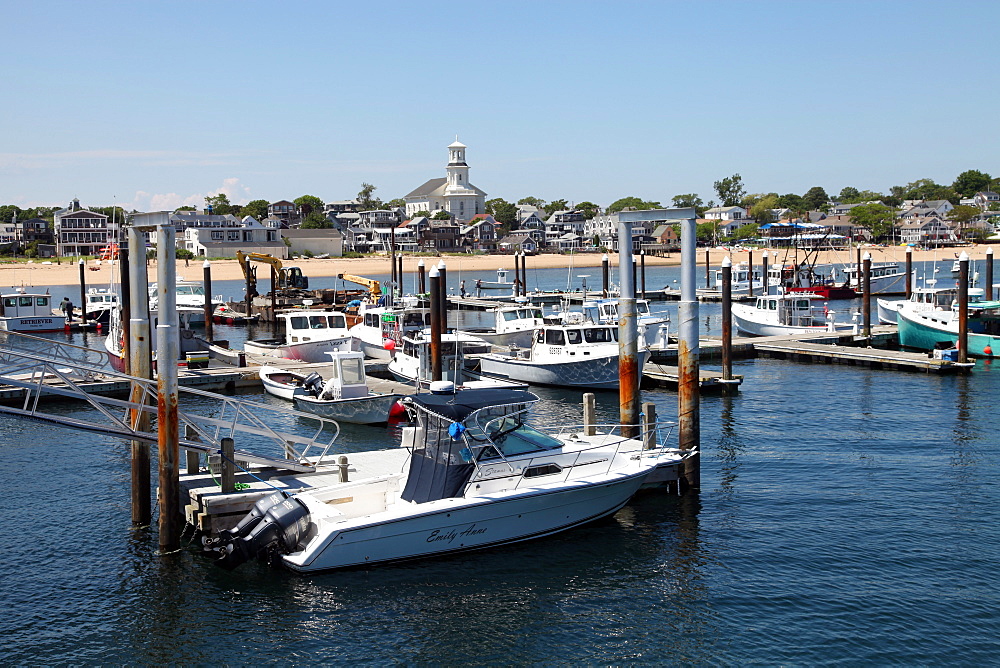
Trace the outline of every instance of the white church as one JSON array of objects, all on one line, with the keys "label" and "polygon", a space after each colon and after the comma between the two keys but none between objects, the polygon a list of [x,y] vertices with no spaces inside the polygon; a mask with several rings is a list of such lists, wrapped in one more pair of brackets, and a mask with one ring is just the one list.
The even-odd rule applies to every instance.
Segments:
[{"label": "white church", "polygon": [[440,211],[447,211],[458,223],[468,223],[476,214],[485,213],[486,193],[473,185],[468,180],[469,168],[465,160],[465,151],[467,147],[457,140],[448,146],[449,160],[446,170],[446,177],[431,179],[405,196],[405,210],[407,218],[413,218],[416,213],[422,211],[429,211],[432,215]]}]

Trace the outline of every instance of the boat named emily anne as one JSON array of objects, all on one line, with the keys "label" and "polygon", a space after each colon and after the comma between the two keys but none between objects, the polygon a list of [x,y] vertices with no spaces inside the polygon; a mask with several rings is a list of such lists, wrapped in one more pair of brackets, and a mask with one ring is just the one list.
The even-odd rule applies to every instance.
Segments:
[{"label": "boat named emily anne", "polygon": [[332,484],[290,496],[278,491],[263,500],[235,527],[204,543],[219,556],[219,565],[231,569],[261,554],[295,571],[310,572],[403,560],[485,548],[553,534],[610,515],[622,507],[658,467],[681,462],[689,454],[663,449],[650,456],[640,440],[626,438],[612,431],[588,435],[580,428],[556,428],[549,434],[526,423],[529,408],[539,397],[525,390],[466,390],[451,394],[424,394],[408,397],[403,401],[415,424],[403,429],[402,443],[411,453],[403,472],[352,482]]}]

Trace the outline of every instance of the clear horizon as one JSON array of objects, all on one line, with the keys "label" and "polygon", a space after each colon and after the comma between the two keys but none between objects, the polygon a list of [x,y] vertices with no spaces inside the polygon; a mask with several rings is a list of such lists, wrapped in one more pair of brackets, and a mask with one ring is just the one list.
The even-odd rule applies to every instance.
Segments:
[{"label": "clear horizon", "polygon": [[467,145],[471,181],[493,198],[592,201],[603,206],[628,195],[669,205],[671,196],[693,192],[714,201],[713,182],[739,172],[747,192],[803,193],[817,184],[834,196],[845,186],[881,191],[925,177],[947,185],[962,171],[974,168],[997,176],[998,140],[992,131],[998,94],[989,74],[997,64],[996,50],[977,28],[996,24],[1000,5],[975,2],[736,2],[680,3],[519,2],[483,6],[436,3],[213,3],[7,2],[8,33],[0,43],[10,93],[0,113],[6,137],[0,152],[0,205],[64,206],[75,196],[85,205],[157,210],[204,204],[204,196],[224,192],[235,203],[315,195],[327,201],[353,198],[367,181],[383,200],[401,197],[430,178],[443,177],[448,145],[457,137]]}]

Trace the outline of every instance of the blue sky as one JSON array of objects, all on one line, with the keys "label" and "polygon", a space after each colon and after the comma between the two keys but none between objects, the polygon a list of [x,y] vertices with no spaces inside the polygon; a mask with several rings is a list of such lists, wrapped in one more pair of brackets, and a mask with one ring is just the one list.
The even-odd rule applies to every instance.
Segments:
[{"label": "blue sky", "polygon": [[472,182],[494,197],[588,200],[604,205],[631,194],[667,204],[674,194],[692,192],[713,200],[713,181],[740,172],[748,192],[800,193],[818,184],[834,195],[844,186],[881,190],[924,177],[947,183],[967,168],[998,174],[998,48],[990,35],[1000,23],[1000,2],[63,2],[1,0],[5,27],[0,47],[7,97],[0,109],[0,204],[61,205],[78,196],[85,205],[120,204],[146,211],[202,203],[205,195],[225,191],[235,203],[316,195],[327,201],[354,197],[363,182],[375,183],[383,200],[402,196],[428,179],[443,176],[447,145],[457,136],[467,146]]}]

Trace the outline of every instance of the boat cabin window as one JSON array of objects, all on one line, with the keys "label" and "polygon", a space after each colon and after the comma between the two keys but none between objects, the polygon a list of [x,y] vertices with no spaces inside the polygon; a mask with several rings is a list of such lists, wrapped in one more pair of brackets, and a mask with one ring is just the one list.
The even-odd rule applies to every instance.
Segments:
[{"label": "boat cabin window", "polygon": [[420,326],[423,324],[422,314],[418,312],[409,312],[404,315],[403,326],[407,327]]},{"label": "boat cabin window", "polygon": [[650,311],[648,302],[638,301],[636,304],[637,314],[641,316],[650,315]]},{"label": "boat cabin window", "polygon": [[563,330],[555,329],[548,330],[545,330],[545,343],[548,345],[558,345],[560,346],[565,345],[565,335]]},{"label": "boat cabin window", "polygon": [[12,308],[17,306],[17,302],[16,298],[4,297],[3,302],[5,307],[10,307]]},{"label": "boat cabin window", "polygon": [[18,297],[18,307],[32,307],[32,297]]},{"label": "boat cabin window", "polygon": [[583,330],[584,338],[587,343],[605,343],[617,341],[617,329],[612,327],[594,327]]},{"label": "boat cabin window", "polygon": [[524,468],[522,475],[525,478],[530,478],[556,474],[562,471],[561,467],[553,463],[552,463]]},{"label": "boat cabin window", "polygon": [[296,329],[296,330],[308,328],[308,322],[305,316],[297,316],[289,318],[289,323],[292,329]]},{"label": "boat cabin window", "polygon": [[49,297],[36,297],[35,302],[36,306],[43,307],[48,306],[49,302]]},{"label": "boat cabin window", "polygon": [[768,310],[777,310],[777,300],[768,300],[768,305],[767,303]]},{"label": "boat cabin window", "polygon": [[582,339],[582,335],[580,330],[576,329],[566,330],[566,336],[568,344],[577,344],[581,343]]},{"label": "boat cabin window", "polygon": [[309,319],[310,329],[320,329],[327,328],[327,322],[326,317],[322,316],[310,316]]},{"label": "boat cabin window", "polygon": [[380,327],[380,322],[379,318],[377,314],[369,313],[364,314],[364,321],[366,326],[375,327]]},{"label": "boat cabin window", "polygon": [[810,304],[809,300],[796,300],[795,304],[797,309],[802,310],[806,310],[810,309]]},{"label": "boat cabin window", "polygon": [[349,358],[340,360],[340,365],[342,372],[341,378],[344,385],[358,385],[366,383],[364,371],[364,363],[362,358]]},{"label": "boat cabin window", "polygon": [[338,314],[327,315],[327,320],[330,328],[338,328],[342,329],[346,328],[346,319],[344,315]]},{"label": "boat cabin window", "polygon": [[416,344],[410,340],[404,338],[403,347],[403,354],[410,357],[416,357],[418,356]]},{"label": "boat cabin window", "polygon": [[504,457],[508,457],[560,448],[562,444],[559,440],[542,433],[527,425],[523,424],[517,416],[509,416],[493,422],[487,426],[489,439],[493,445],[483,448],[479,454],[479,460],[499,457],[498,450]]}]

